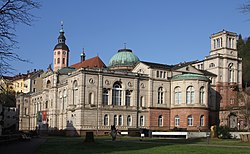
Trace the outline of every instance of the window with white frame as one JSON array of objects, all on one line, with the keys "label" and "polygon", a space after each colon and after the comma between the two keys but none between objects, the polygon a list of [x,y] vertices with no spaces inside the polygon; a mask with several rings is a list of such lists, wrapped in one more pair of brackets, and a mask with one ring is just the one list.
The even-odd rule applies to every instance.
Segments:
[{"label": "window with white frame", "polygon": [[108,126],[109,125],[109,121],[108,116],[106,113],[104,116],[104,126]]},{"label": "window with white frame", "polygon": [[144,101],[144,96],[141,96],[140,99],[140,107],[141,107],[145,106]]},{"label": "window with white frame", "polygon": [[189,104],[193,104],[195,99],[194,98],[194,90],[193,86],[189,86],[186,91],[186,103]]},{"label": "window with white frame", "polygon": [[200,126],[204,126],[204,115],[201,115],[200,118]]},{"label": "window with white frame", "polygon": [[175,126],[179,126],[180,124],[180,118],[177,114],[175,117]]},{"label": "window with white frame", "polygon": [[163,89],[164,88],[160,87],[158,89],[158,104],[163,104],[164,94]]},{"label": "window with white frame", "polygon": [[158,127],[162,127],[163,125],[163,116],[161,114],[158,118]]},{"label": "window with white frame", "polygon": [[140,116],[140,126],[144,126],[144,116]]},{"label": "window with white frame", "polygon": [[130,90],[126,90],[126,94],[125,103],[126,106],[130,106],[131,96],[131,91]]},{"label": "window with white frame", "polygon": [[181,88],[179,86],[174,89],[175,99],[175,104],[181,104]]},{"label": "window with white frame", "polygon": [[129,115],[128,114],[127,121],[127,126],[132,126],[132,117]]},{"label": "window with white frame", "polygon": [[75,106],[78,102],[78,85],[76,79],[73,83],[73,103]]},{"label": "window with white frame", "polygon": [[121,126],[123,125],[123,116],[121,115],[119,115],[118,125]]},{"label": "window with white frame", "polygon": [[120,83],[118,82],[117,82],[113,85],[112,94],[112,105],[121,105],[122,91],[122,87]]},{"label": "window with white frame", "polygon": [[229,80],[228,78],[229,82],[234,82],[234,74],[233,63],[230,63],[228,66],[228,74]]},{"label": "window with white frame", "polygon": [[89,104],[94,104],[94,94],[93,93],[89,93]]},{"label": "window with white frame", "polygon": [[103,105],[108,105],[108,100],[109,94],[108,93],[108,89],[104,88],[103,91]]},{"label": "window with white frame", "polygon": [[188,126],[193,126],[193,119],[192,115],[189,115],[187,119]]}]

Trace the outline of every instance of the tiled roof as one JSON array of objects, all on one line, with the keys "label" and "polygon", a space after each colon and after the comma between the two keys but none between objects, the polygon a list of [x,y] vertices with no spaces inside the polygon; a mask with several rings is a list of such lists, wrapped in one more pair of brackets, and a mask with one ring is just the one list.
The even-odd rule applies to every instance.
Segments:
[{"label": "tiled roof", "polygon": [[106,66],[103,62],[99,57],[100,56],[96,56],[96,57],[91,58],[81,62],[71,65],[70,67],[77,68],[75,69],[84,68],[106,68]]}]

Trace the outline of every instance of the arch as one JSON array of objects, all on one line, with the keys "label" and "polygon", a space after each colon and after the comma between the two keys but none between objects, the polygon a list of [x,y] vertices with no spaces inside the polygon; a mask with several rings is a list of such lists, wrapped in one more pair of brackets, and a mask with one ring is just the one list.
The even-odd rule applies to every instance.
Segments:
[{"label": "arch", "polygon": [[89,94],[89,104],[94,104],[94,95],[91,91]]},{"label": "arch", "polygon": [[104,126],[108,126],[109,124],[109,118],[107,114],[105,114],[104,117]]},{"label": "arch", "polygon": [[121,83],[117,81],[117,82],[114,83],[112,91],[112,105],[119,105],[120,107],[121,103],[122,93],[122,88]]},{"label": "arch", "polygon": [[73,103],[74,105],[78,103],[78,84],[76,80],[74,80],[73,85]]},{"label": "arch", "polygon": [[175,86],[174,93],[175,97],[174,95],[175,100],[175,104],[181,104],[181,89],[178,85],[176,88]]},{"label": "arch", "polygon": [[195,99],[194,96],[194,90],[193,86],[189,86],[186,91],[186,104],[193,104]]},{"label": "arch", "polygon": [[47,80],[46,84],[46,88],[51,88],[51,81],[49,80]]},{"label": "arch", "polygon": [[163,104],[164,100],[163,102],[164,99],[164,96],[163,87],[159,87],[158,90],[158,104]]},{"label": "arch", "polygon": [[230,82],[234,82],[234,72],[233,63],[229,63],[228,66],[228,81]]},{"label": "arch", "polygon": [[215,67],[215,64],[214,63],[210,63],[209,66],[209,68],[211,68]]},{"label": "arch", "polygon": [[202,86],[200,89],[200,95],[199,100],[201,105],[204,104],[205,104],[205,88]]}]

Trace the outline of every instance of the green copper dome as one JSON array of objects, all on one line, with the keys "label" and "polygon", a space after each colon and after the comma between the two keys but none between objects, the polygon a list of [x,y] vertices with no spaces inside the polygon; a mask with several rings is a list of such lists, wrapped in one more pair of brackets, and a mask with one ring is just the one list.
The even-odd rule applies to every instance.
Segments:
[{"label": "green copper dome", "polygon": [[172,80],[174,81],[183,80],[196,80],[209,81],[209,80],[206,76],[198,74],[193,74],[190,73],[186,74],[181,74],[173,76]]},{"label": "green copper dome", "polygon": [[139,62],[139,58],[135,55],[133,54],[132,50],[128,49],[121,49],[110,59],[109,63],[109,67],[111,68],[118,69],[132,69],[133,66],[138,62]]}]

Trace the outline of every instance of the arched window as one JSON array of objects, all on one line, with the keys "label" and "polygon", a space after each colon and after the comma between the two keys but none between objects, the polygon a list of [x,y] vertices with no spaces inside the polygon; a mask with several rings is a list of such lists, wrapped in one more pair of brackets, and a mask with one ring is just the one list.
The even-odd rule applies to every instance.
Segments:
[{"label": "arched window", "polygon": [[215,67],[215,64],[214,63],[210,63],[209,66],[209,68]]},{"label": "arched window", "polygon": [[144,117],[142,116],[140,116],[140,126],[144,126]]},{"label": "arched window", "polygon": [[46,84],[46,88],[51,88],[51,81],[49,79]]},{"label": "arched window", "polygon": [[233,63],[230,63],[228,66],[228,81],[230,82],[234,82],[234,74]]},{"label": "arched window", "polygon": [[117,115],[114,115],[114,125],[117,126],[118,125],[118,121],[117,123],[118,120],[117,117],[118,119]]},{"label": "arched window", "polygon": [[163,118],[161,114],[158,118],[158,126],[161,127],[163,126]]},{"label": "arched window", "polygon": [[189,115],[187,120],[188,126],[193,126],[193,119],[192,115]]},{"label": "arched window", "polygon": [[163,104],[164,95],[163,90],[162,86],[161,88],[160,86],[158,89],[158,104]]},{"label": "arched window", "polygon": [[112,94],[112,105],[121,105],[122,90],[122,87],[120,83],[118,82],[117,82],[113,85]]},{"label": "arched window", "polygon": [[186,103],[189,104],[193,104],[195,99],[194,98],[194,88],[191,86],[189,86],[186,91]]},{"label": "arched window", "polygon": [[204,115],[201,115],[200,118],[200,126],[204,126]]},{"label": "arched window", "polygon": [[123,118],[122,115],[119,115],[119,119],[118,124],[120,126],[122,126],[123,122]]},{"label": "arched window", "polygon": [[77,104],[78,102],[78,85],[76,79],[73,83],[73,104]]},{"label": "arched window", "polygon": [[60,58],[57,58],[57,64],[60,64]]},{"label": "arched window", "polygon": [[94,94],[93,93],[89,93],[89,104],[94,104]]},{"label": "arched window", "polygon": [[127,126],[132,126],[132,117],[129,115],[128,114],[127,121]]},{"label": "arched window", "polygon": [[104,119],[104,125],[107,126],[109,125],[108,120],[109,122],[108,116],[109,115],[105,114]]},{"label": "arched window", "polygon": [[175,126],[179,126],[180,124],[180,118],[177,114],[175,117]]},{"label": "arched window", "polygon": [[104,87],[103,92],[103,105],[108,105],[108,100],[109,94],[108,93],[108,89],[105,89]]},{"label": "arched window", "polygon": [[131,102],[130,104],[131,100],[131,91],[130,90],[126,90],[126,94],[125,103],[126,106],[130,106]]},{"label": "arched window", "polygon": [[175,104],[181,104],[181,88],[180,87],[176,87],[174,90],[175,98]]},{"label": "arched window", "polygon": [[205,92],[204,87],[201,87],[200,90],[200,100],[199,98],[200,104],[205,104],[205,99],[204,101],[205,97]]}]

